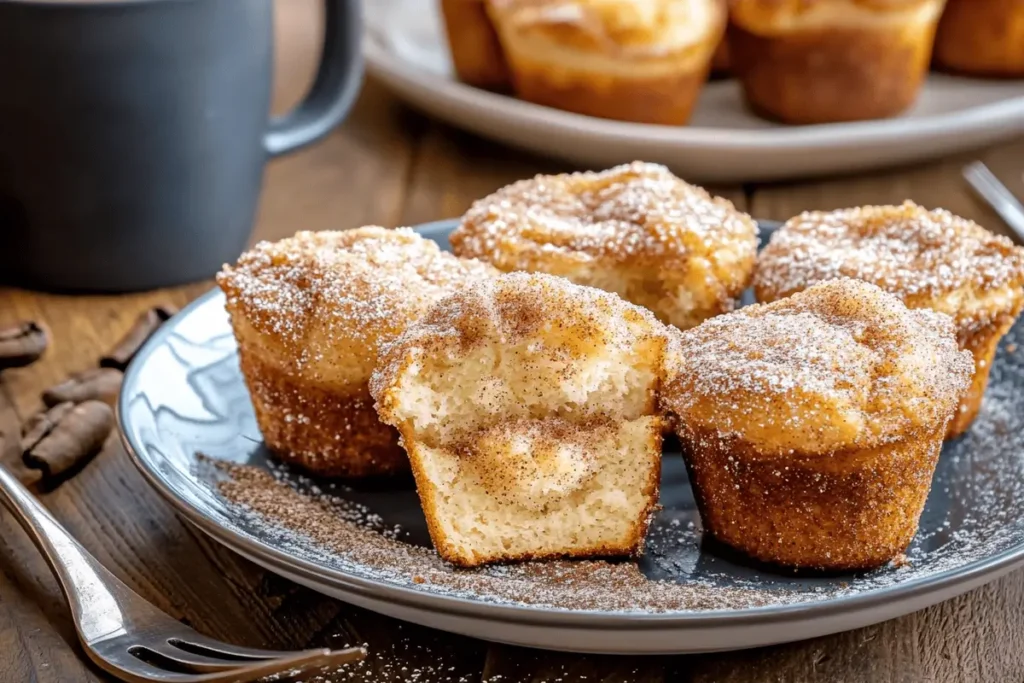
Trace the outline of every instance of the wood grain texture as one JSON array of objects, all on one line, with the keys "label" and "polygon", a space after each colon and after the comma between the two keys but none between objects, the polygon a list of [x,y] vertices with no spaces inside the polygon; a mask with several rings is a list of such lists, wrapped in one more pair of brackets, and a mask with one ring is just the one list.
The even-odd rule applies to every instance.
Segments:
[{"label": "wood grain texture", "polygon": [[[600,681],[607,683],[761,683],[765,682],[852,683],[1024,681],[1024,573],[1018,573],[933,608],[869,628],[788,645],[740,652],[681,657],[581,656],[491,644],[407,624],[324,597],[267,572],[215,544],[183,523],[137,474],[115,438],[81,473],[41,499],[77,538],[112,571],[162,609],[209,635],[243,644],[281,648],[366,643],[372,656],[333,680],[489,683]],[[348,121],[319,145],[269,164],[254,239],[276,239],[300,229],[346,228],[368,223],[388,225],[412,224],[460,215],[473,200],[519,178],[574,169],[558,162],[510,150],[417,116],[370,81]],[[207,281],[182,288],[118,297],[66,297],[0,289],[0,324],[28,318],[43,321],[51,330],[54,344],[38,364],[0,374],[0,432],[14,433],[20,421],[41,407],[39,392],[70,374],[90,367],[131,325],[140,311],[157,304],[182,305],[212,285]],[[7,515],[0,515],[0,681],[49,683],[105,680],[82,657],[59,589],[33,546]],[[968,193],[958,171],[973,154],[877,174],[762,187],[715,188],[758,217],[787,218],[802,210],[914,199],[929,206],[941,205],[1002,231],[1000,221]],[[319,48],[320,0],[279,0],[275,112],[287,111],[306,91]],[[980,154],[1010,186],[1022,191],[1023,140]]]}]

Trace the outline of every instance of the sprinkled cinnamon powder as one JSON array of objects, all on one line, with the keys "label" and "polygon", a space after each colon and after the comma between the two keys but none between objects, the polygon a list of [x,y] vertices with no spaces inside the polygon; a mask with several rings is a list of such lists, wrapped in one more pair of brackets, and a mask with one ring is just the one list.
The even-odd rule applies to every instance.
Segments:
[{"label": "sprinkled cinnamon powder", "polygon": [[[704,581],[684,583],[647,579],[635,562],[577,561],[531,562],[463,570],[442,561],[432,549],[403,542],[401,529],[385,528],[371,512],[342,498],[298,492],[294,478],[281,469],[268,470],[217,462],[216,466],[228,476],[217,485],[222,496],[283,530],[282,541],[290,534],[300,533],[333,555],[340,564],[361,573],[372,570],[375,579],[394,584],[490,602],[583,610],[656,612],[740,608],[803,601],[824,595],[823,590],[776,591],[760,586],[727,588]],[[669,526],[651,538],[651,542],[674,543],[680,541],[679,532],[689,532],[688,543],[694,543],[693,530]]]}]

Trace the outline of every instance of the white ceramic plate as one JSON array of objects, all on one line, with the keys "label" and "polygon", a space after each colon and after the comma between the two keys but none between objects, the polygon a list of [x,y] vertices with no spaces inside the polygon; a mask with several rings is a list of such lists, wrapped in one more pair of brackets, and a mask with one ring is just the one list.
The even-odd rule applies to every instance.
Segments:
[{"label": "white ceramic plate", "polygon": [[369,71],[411,105],[461,128],[519,147],[597,169],[637,159],[665,163],[687,179],[702,182],[739,182],[771,180],[879,168],[975,148],[1024,132],[1024,81],[990,81],[931,74],[917,105],[903,117],[878,121],[810,126],[781,126],[756,117],[744,108],[738,86],[734,81],[713,82],[705,90],[690,126],[680,127],[624,123],[578,115],[535,105],[467,86],[455,81],[436,0],[374,0],[366,3],[367,34],[364,47]]},{"label": "white ceramic plate", "polygon": [[[433,551],[418,498],[409,481],[341,483],[308,479],[275,465],[262,443],[242,376],[222,294],[213,290],[188,306],[151,337],[125,374],[118,411],[125,447],[145,478],[191,523],[220,542],[266,568],[320,592],[401,619],[478,638],[542,648],[605,653],[682,653],[744,648],[803,639],[868,625],[918,610],[992,580],[1024,562],[1024,353],[1009,350],[1024,345],[1024,319],[1009,333],[995,359],[983,410],[967,435],[945,445],[907,565],[854,574],[802,575],[770,570],[737,557],[705,541],[682,457],[668,448],[663,459],[660,508],[649,530],[646,552],[640,560],[611,564],[576,561],[527,563],[463,571],[442,562]],[[310,536],[315,514],[291,497],[280,509],[298,510],[299,525],[288,526],[272,514],[255,514],[224,493],[219,471],[196,454],[277,475],[290,488],[329,504],[334,513],[326,527],[350,529],[352,505],[364,511],[361,518],[378,520],[329,548]],[[446,246],[453,220],[421,227],[423,234]]]}]

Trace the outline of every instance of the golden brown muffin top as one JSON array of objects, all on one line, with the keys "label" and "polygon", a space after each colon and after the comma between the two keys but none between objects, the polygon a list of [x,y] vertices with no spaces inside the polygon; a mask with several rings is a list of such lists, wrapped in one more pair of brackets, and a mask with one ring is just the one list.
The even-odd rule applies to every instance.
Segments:
[{"label": "golden brown muffin top", "polygon": [[521,35],[537,36],[553,43],[581,51],[642,58],[653,57],[684,49],[708,39],[708,35],[716,35],[723,29],[726,16],[724,0],[488,0],[493,16],[509,30]]},{"label": "golden brown muffin top", "polygon": [[755,33],[773,33],[794,30],[833,27],[843,28],[903,21],[916,18],[937,18],[946,0],[729,0],[730,20]]},{"label": "golden brown muffin top", "polygon": [[970,352],[959,351],[951,318],[941,313],[907,308],[898,298],[868,283],[850,279],[828,281],[775,303],[750,306],[708,321],[674,339],[668,367],[669,381],[662,398],[669,411],[677,414],[684,429],[747,441],[760,455],[823,454],[871,447],[920,434],[942,435],[974,370]]},{"label": "golden brown muffin top", "polygon": [[[954,293],[969,294],[956,297],[961,303],[973,300],[987,292],[1004,288],[1020,289],[1024,284],[1024,248],[1017,247],[1007,238],[994,235],[975,223],[940,209],[929,211],[909,201],[900,206],[871,206],[828,212],[806,212],[790,220],[774,234],[759,257],[754,283],[759,301],[772,301],[789,295],[819,282],[840,277],[849,277],[867,281],[901,297],[911,306],[925,305]],[[952,315],[958,311],[939,306]]]},{"label": "golden brown muffin top", "polygon": [[375,358],[377,340],[396,335],[426,308],[463,282],[493,276],[496,272],[491,266],[442,252],[435,243],[406,228],[392,229],[370,226],[345,231],[303,232],[276,242],[261,242],[241,256],[234,266],[225,266],[216,280],[227,297],[227,309],[301,363],[316,362],[335,353],[332,347],[339,339],[361,341],[366,344],[346,344],[345,353],[369,362]]},{"label": "golden brown muffin top", "polygon": [[539,269],[537,264],[562,259],[578,264],[597,261],[643,267],[646,262],[662,269],[683,268],[692,257],[714,258],[714,253],[728,249],[731,260],[740,261],[756,254],[758,229],[755,222],[726,199],[711,196],[706,190],[683,182],[662,165],[636,162],[602,171],[539,176],[511,184],[473,204],[450,239],[455,252],[461,256],[481,258],[505,271]]}]

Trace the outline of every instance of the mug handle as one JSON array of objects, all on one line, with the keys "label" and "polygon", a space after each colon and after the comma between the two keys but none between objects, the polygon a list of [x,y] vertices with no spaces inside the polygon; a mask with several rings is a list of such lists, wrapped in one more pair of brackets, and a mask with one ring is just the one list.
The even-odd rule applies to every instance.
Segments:
[{"label": "mug handle", "polygon": [[345,117],[355,100],[361,87],[363,67],[362,50],[362,19],[361,0],[324,0],[325,10],[324,44],[315,80],[304,100],[288,114],[271,120],[269,129],[264,138],[264,146],[268,155],[272,157],[296,150],[314,142],[328,133]]}]

